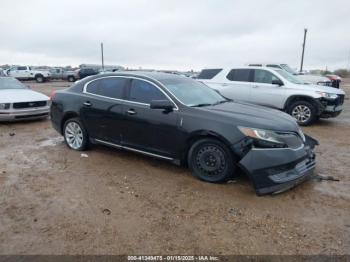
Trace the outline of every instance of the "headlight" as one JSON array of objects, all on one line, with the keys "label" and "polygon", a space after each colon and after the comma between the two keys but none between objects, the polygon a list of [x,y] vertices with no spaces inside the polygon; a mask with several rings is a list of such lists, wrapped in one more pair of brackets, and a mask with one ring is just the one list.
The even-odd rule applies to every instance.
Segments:
[{"label": "headlight", "polygon": [[305,136],[301,128],[299,128],[298,131],[298,133],[301,138],[304,143],[306,139],[305,140]]},{"label": "headlight", "polygon": [[256,139],[258,141],[263,141],[262,147],[287,147],[287,146],[284,141],[280,139],[278,134],[274,131],[258,129],[254,128],[242,127],[238,127],[241,132],[245,135],[252,138]]},{"label": "headlight", "polygon": [[327,81],[329,82],[317,82],[317,85],[328,86],[332,85],[331,84],[331,82]]},{"label": "headlight", "polygon": [[10,105],[9,103],[0,103],[0,110],[9,109]]},{"label": "headlight", "polygon": [[298,148],[302,145],[305,140],[305,137],[301,129],[296,132],[279,132],[254,128],[244,127],[238,127],[241,132],[248,137],[253,138],[253,146],[261,148],[287,148],[285,147],[294,148]]},{"label": "headlight", "polygon": [[338,95],[336,94],[323,92],[317,91],[315,92],[325,98],[334,99],[338,98]]}]

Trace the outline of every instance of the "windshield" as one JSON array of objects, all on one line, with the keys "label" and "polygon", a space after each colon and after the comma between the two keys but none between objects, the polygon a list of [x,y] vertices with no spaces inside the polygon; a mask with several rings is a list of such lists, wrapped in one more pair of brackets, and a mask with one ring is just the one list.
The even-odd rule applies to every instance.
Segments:
[{"label": "windshield", "polygon": [[187,78],[173,78],[169,79],[165,79],[159,80],[180,102],[188,106],[193,106],[191,107],[200,106],[207,106],[226,102],[231,100],[225,98],[215,91],[204,84],[200,82]]},{"label": "windshield", "polygon": [[282,64],[280,65],[282,68],[283,69],[289,73],[293,75],[294,75],[298,74],[291,68],[286,64]]},{"label": "windshield", "polygon": [[27,87],[17,80],[12,78],[8,78],[4,77],[5,78],[0,78],[0,90],[5,89],[27,89]]},{"label": "windshield", "polygon": [[298,78],[284,70],[274,70],[282,76],[288,81],[295,84],[304,84],[304,82],[300,81]]}]

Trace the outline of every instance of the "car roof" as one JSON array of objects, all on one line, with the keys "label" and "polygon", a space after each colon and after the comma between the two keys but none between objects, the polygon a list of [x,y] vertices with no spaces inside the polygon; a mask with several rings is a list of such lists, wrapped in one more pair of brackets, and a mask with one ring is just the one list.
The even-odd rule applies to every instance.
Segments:
[{"label": "car roof", "polygon": [[219,68],[221,67],[213,68],[205,68],[201,70],[221,69],[224,71],[229,71],[233,69],[256,69],[273,70],[278,70],[278,68],[274,68],[258,66],[236,66],[232,67],[223,67]]},{"label": "car roof", "polygon": [[95,78],[97,78],[109,76],[130,76],[139,77],[150,78],[156,80],[168,79],[175,78],[173,79],[180,78],[187,78],[186,76],[169,73],[160,72],[156,71],[118,71],[116,72],[110,73],[106,73],[95,76]]}]

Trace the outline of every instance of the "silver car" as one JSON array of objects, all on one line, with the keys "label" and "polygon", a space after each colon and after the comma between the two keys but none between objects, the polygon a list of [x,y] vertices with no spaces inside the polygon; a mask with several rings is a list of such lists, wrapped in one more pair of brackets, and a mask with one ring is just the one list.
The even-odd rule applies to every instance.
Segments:
[{"label": "silver car", "polygon": [[197,80],[206,84],[228,98],[247,102],[277,109],[287,112],[295,118],[299,125],[308,125],[320,118],[336,117],[342,112],[345,94],[343,90],[326,86],[319,85],[305,84],[297,78],[284,70],[264,67],[256,67],[250,66],[248,67],[241,67],[225,69],[220,68],[216,69],[203,69]]},{"label": "silver car", "polygon": [[0,77],[0,121],[9,121],[20,120],[33,119],[44,118],[48,117],[49,113],[49,97],[40,93],[34,91],[30,89],[19,81],[14,78],[10,77]]}]

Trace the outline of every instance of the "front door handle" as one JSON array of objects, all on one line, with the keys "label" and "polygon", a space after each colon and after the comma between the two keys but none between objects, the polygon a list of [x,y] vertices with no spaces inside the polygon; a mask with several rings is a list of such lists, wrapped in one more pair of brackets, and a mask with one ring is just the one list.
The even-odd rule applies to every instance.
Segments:
[{"label": "front door handle", "polygon": [[253,88],[259,88],[259,86],[257,85],[253,85]]},{"label": "front door handle", "polygon": [[84,106],[88,106],[89,107],[93,105],[89,102],[91,101],[87,101],[83,103]]},{"label": "front door handle", "polygon": [[126,112],[130,115],[135,115],[136,113],[137,112],[133,109],[130,109]]}]

